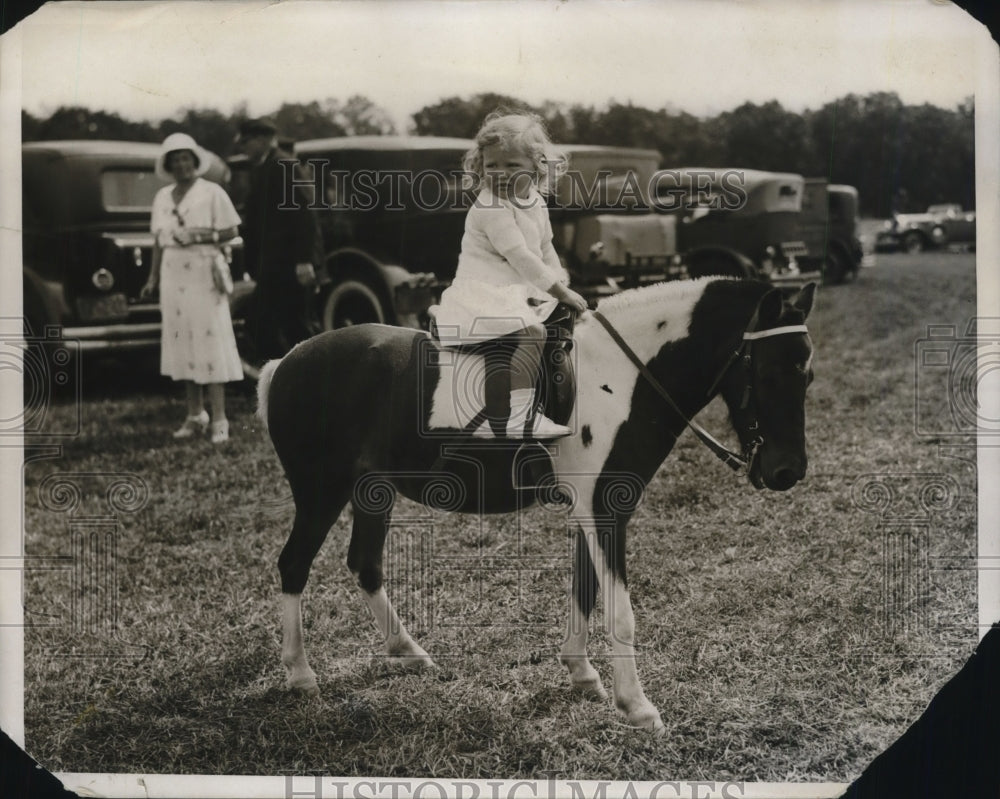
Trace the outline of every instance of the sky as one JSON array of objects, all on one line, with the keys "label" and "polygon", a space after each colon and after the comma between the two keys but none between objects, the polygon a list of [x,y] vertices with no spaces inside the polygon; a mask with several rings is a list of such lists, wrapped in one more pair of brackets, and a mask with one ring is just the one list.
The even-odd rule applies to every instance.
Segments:
[{"label": "sky", "polygon": [[386,110],[403,131],[416,110],[445,98],[493,90],[536,104],[545,100],[602,107],[615,101],[710,116],[748,101],[760,103],[775,99],[793,111],[816,107],[851,92],[894,91],[907,103],[930,103],[950,109],[975,92],[975,39],[984,29],[957,7],[935,0],[540,0],[426,2],[419,0],[296,0],[277,3],[217,2],[63,2],[49,4],[20,24],[23,109],[42,117],[64,104],[114,111],[132,119],[160,120],[188,107],[213,107],[227,114],[243,102],[253,116],[273,111],[283,102],[341,100],[361,93]]}]

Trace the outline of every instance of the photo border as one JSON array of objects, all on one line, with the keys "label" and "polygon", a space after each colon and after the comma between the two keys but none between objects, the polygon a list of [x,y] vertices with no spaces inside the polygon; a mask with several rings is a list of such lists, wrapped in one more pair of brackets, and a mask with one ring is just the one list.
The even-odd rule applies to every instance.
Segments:
[{"label": "photo border", "polygon": [[[998,195],[1000,184],[1000,149],[996,133],[1000,128],[1000,63],[997,46],[984,30],[977,44],[977,83],[975,93],[976,173],[977,214],[981,220],[977,236],[977,304],[979,317],[996,317],[1000,304],[1000,225]],[[22,38],[16,28],[4,35],[0,54],[0,171],[5,175],[0,213],[0,297],[4,297],[3,316],[20,316],[20,283],[16,266],[20,259],[20,192],[10,190],[20,185],[20,137]],[[17,527],[6,513],[0,544],[0,663],[4,677],[0,687],[0,726],[20,747],[24,745],[23,587],[19,569],[23,563],[23,509]],[[224,797],[288,796],[286,777],[246,777],[154,774],[148,775],[63,772],[55,774],[67,788],[83,795],[120,796]],[[1000,616],[1000,492],[982,489],[996,485],[1000,469],[1000,440],[980,434],[977,441],[978,497],[978,614],[980,639]],[[785,797],[799,799],[836,796],[847,787],[842,783],[744,783],[740,797]],[[22,466],[23,438],[0,441],[0,470],[6,475],[17,473],[19,480],[1,480],[3,506],[22,508],[24,495]],[[980,402],[989,408],[990,418],[1000,418],[1000,373],[981,373]],[[20,376],[5,374],[0,395],[0,415],[11,412],[21,395]],[[323,783],[343,783],[346,793],[373,782],[413,784],[424,780],[339,779],[323,777]],[[684,783],[696,793],[678,794],[710,797],[725,795],[701,782]],[[453,787],[482,781],[429,779],[425,781]],[[527,781],[499,780],[503,796]],[[601,781],[578,781],[588,797],[593,796]],[[620,796],[627,783],[608,782],[608,795]],[[567,792],[571,781],[556,780],[556,789]],[[514,796],[543,794],[515,791]],[[636,788],[655,784],[634,782]]]}]

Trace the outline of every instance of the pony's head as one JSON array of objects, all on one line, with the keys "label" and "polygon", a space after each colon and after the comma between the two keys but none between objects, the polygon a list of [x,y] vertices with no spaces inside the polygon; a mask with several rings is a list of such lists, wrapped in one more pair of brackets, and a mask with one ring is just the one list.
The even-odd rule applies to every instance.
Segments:
[{"label": "pony's head", "polygon": [[812,379],[812,344],[804,325],[813,303],[815,284],[811,283],[789,296],[780,289],[771,289],[761,299],[737,349],[733,360],[721,376],[718,387],[727,405],[748,463],[748,476],[754,487],[785,491],[805,477],[807,463],[805,444],[805,392]]}]

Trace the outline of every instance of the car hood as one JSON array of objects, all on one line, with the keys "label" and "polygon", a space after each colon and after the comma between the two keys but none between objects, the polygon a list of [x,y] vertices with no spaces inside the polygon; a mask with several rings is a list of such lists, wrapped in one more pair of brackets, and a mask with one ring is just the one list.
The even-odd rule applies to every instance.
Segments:
[{"label": "car hood", "polygon": [[914,213],[912,214],[896,214],[894,218],[898,224],[902,225],[911,224],[926,223],[935,221],[936,217],[930,214],[924,213]]}]

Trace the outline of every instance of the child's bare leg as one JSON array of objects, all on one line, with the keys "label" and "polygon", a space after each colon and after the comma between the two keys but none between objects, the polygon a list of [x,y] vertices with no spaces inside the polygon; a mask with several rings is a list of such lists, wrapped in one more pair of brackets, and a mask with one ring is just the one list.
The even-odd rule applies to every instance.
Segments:
[{"label": "child's bare leg", "polygon": [[516,347],[512,354],[510,368],[510,383],[511,391],[522,389],[534,389],[538,375],[545,336],[545,328],[540,324],[533,324],[528,326],[518,334]]}]

